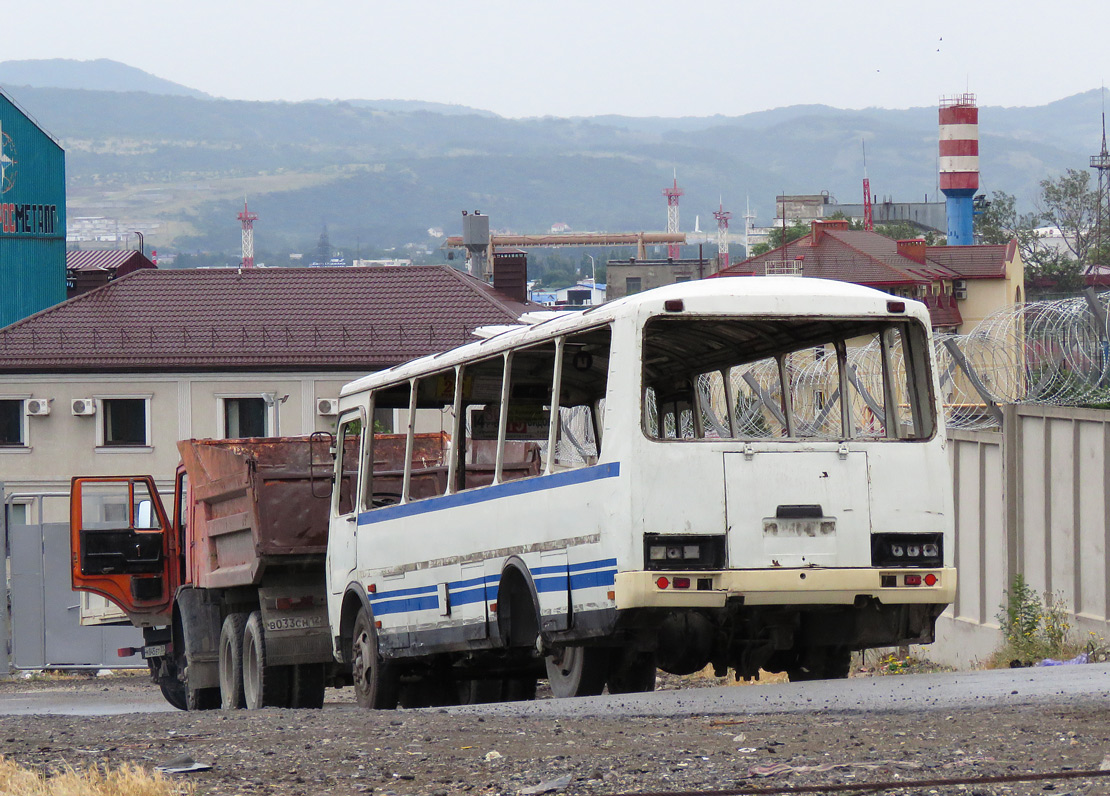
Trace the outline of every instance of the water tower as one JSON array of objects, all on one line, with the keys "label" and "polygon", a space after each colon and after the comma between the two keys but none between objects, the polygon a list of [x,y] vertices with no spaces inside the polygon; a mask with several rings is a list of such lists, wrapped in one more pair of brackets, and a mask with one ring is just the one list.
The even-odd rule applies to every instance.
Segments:
[{"label": "water tower", "polygon": [[480,278],[488,278],[488,253],[490,248],[489,217],[482,215],[476,210],[472,215],[463,210],[463,243],[468,253],[468,272],[473,276]]},{"label": "water tower", "polygon": [[939,154],[940,188],[946,197],[947,245],[973,245],[973,200],[979,186],[978,108],[975,95],[969,93],[950,97],[941,97],[939,112]]}]

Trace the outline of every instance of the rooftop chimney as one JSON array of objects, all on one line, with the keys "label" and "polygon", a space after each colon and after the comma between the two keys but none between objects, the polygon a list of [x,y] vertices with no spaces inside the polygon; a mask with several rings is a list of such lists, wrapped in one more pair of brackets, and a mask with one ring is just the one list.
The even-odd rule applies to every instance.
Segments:
[{"label": "rooftop chimney", "polygon": [[525,252],[521,251],[494,252],[493,263],[493,288],[514,300],[523,303],[528,301],[527,284],[527,257]]},{"label": "rooftop chimney", "polygon": [[912,260],[920,264],[925,264],[926,258],[926,242],[922,239],[897,240],[897,250],[899,254]]},{"label": "rooftop chimney", "polygon": [[833,219],[831,220],[814,220],[812,223],[812,244],[817,246],[826,231],[849,231],[849,221],[846,219]]}]

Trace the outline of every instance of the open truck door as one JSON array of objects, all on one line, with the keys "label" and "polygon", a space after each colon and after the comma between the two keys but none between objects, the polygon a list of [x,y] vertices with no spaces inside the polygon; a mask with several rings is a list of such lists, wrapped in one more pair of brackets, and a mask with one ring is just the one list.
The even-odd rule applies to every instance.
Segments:
[{"label": "open truck door", "polygon": [[73,479],[71,489],[71,559],[73,588],[100,594],[121,607],[136,626],[167,625],[178,579],[176,541],[164,507],[151,476],[126,477],[78,477]]}]

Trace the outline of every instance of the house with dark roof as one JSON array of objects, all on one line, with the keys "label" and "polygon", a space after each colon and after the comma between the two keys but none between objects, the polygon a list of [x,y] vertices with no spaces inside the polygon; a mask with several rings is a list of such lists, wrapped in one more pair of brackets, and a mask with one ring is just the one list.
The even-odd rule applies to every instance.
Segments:
[{"label": "house with dark roof", "polygon": [[810,234],[771,251],[750,258],[719,272],[717,276],[793,275],[840,280],[868,286],[896,295],[923,301],[929,308],[934,330],[966,334],[993,311],[1024,300],[1024,269],[1015,240],[1005,245],[947,246],[929,246],[921,239],[896,241],[873,232],[849,229],[848,220],[812,221]]},{"label": "house with dark roof", "polygon": [[71,298],[102,286],[115,279],[142,268],[157,268],[156,264],[139,251],[131,250],[72,250],[66,252],[66,276],[67,298]]},{"label": "house with dark roof", "polygon": [[[343,384],[367,373],[472,341],[476,327],[515,323],[522,312],[543,308],[510,298],[485,283],[446,266],[403,267],[164,270],[144,267],[0,330],[0,481],[13,493],[65,492],[72,476],[152,473],[163,488],[171,484],[178,458],[178,439],[307,434],[333,430],[337,396]],[[387,427],[408,421],[389,410],[376,420]],[[64,508],[58,500],[53,510],[47,521],[64,519]],[[15,520],[38,521],[17,508]]]}]

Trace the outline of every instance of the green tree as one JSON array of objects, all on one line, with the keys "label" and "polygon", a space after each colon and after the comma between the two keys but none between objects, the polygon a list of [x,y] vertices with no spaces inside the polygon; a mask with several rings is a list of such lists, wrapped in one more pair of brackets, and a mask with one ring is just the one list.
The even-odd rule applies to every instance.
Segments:
[{"label": "green tree", "polygon": [[784,239],[787,244],[810,234],[811,227],[796,219],[790,226],[784,229],[781,225],[773,227],[768,237],[768,242],[754,245],[750,256],[756,256],[778,248],[784,245]]},{"label": "green tree", "polygon": [[1040,184],[1042,192],[1041,201],[1041,216],[1046,223],[1057,228],[1081,269],[1086,267],[1097,237],[1096,223],[1098,198],[1097,192],[1089,187],[1090,172],[1068,169],[1065,174],[1055,180],[1042,180]]},{"label": "green tree", "polygon": [[[1027,283],[1032,286],[1039,282],[1051,284],[1053,292],[1073,292],[1082,288],[1084,264],[1079,258],[1070,256],[1047,244],[1037,228],[1050,224],[1056,226],[1067,240],[1068,233],[1055,222],[1076,218],[1075,211],[1065,196],[1086,180],[1066,175],[1057,181],[1042,180],[1042,205],[1049,205],[1050,198],[1056,214],[1054,219],[1047,212],[1019,213],[1014,196],[1001,191],[994,192],[989,207],[975,217],[975,232],[979,241],[986,244],[1005,244],[1015,239],[1024,264]],[[1084,200],[1079,196],[1078,204],[1082,205]]]}]

